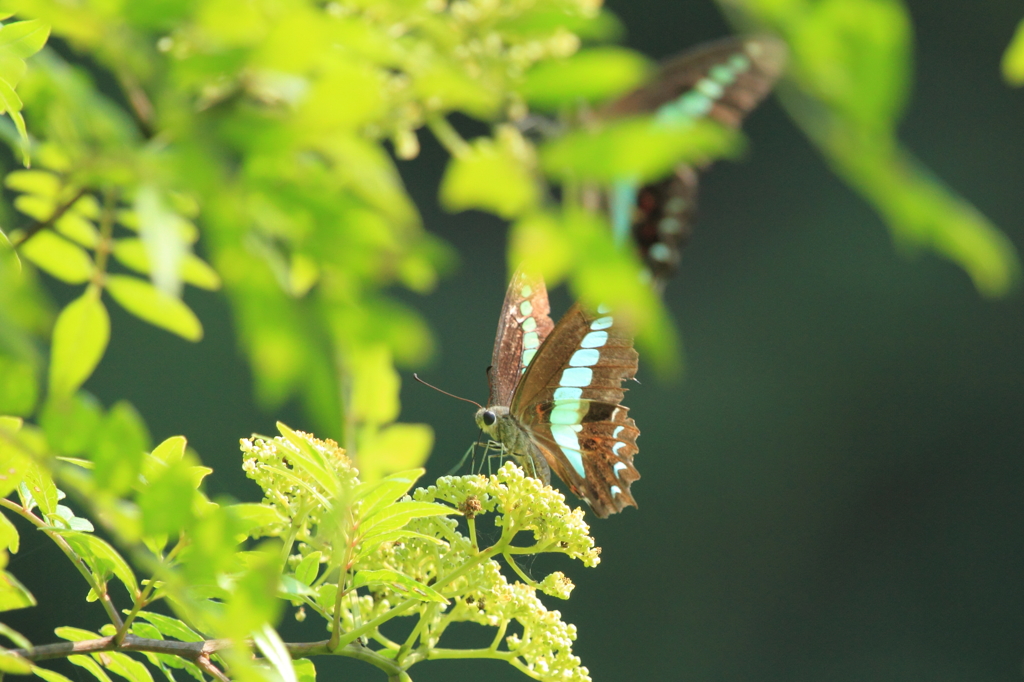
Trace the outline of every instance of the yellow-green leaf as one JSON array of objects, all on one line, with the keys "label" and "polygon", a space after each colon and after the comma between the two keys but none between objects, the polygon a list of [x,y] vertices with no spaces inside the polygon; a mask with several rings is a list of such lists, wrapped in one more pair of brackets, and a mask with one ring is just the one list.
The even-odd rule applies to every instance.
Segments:
[{"label": "yellow-green leaf", "polygon": [[0,55],[7,57],[15,57],[24,59],[36,53],[45,45],[51,29],[47,23],[37,19],[11,23],[0,28]]},{"label": "yellow-green leaf", "polygon": [[1001,64],[1004,78],[1010,84],[1018,87],[1024,84],[1024,19],[1018,25],[1011,41],[1003,56]]},{"label": "yellow-green leaf", "polygon": [[4,571],[0,571],[0,612],[31,607],[36,605],[36,601],[31,593],[12,575]]},{"label": "yellow-green leaf", "polygon": [[381,569],[379,570],[366,570],[357,572],[352,584],[353,588],[377,584],[386,585],[410,597],[424,601],[429,601],[449,604],[448,600],[441,594],[424,584],[394,570]]},{"label": "yellow-green leaf", "polygon": [[109,316],[99,297],[98,291],[90,286],[84,294],[67,305],[59,315],[54,328],[49,376],[49,391],[55,397],[65,397],[77,390],[92,373],[105,351],[109,340],[110,326]]},{"label": "yellow-green leaf", "polygon": [[504,218],[513,218],[537,203],[539,193],[536,181],[532,174],[526,152],[517,153],[515,144],[496,143],[486,137],[474,142],[468,152],[452,159],[447,167],[440,189],[441,200],[447,209],[454,211],[477,208],[493,212]]},{"label": "yellow-green leaf", "polygon": [[93,263],[87,252],[79,246],[63,238],[48,230],[41,230],[18,248],[24,258],[52,276],[70,284],[81,284],[89,281],[93,271]]},{"label": "yellow-green leaf", "polygon": [[159,290],[150,283],[134,277],[121,275],[110,275],[107,279],[107,289],[112,298],[129,312],[145,321],[174,333],[190,341],[201,340],[203,332],[201,323],[192,311],[181,300]]},{"label": "yellow-green leaf", "polygon": [[736,155],[742,148],[741,139],[736,132],[708,121],[659,122],[649,117],[637,117],[616,122],[596,131],[580,130],[548,143],[542,148],[541,157],[545,171],[562,180],[589,180],[608,183],[624,178],[637,182],[653,180],[668,175],[675,166],[681,163],[703,163],[715,158]]},{"label": "yellow-green leaf", "polygon": [[527,73],[520,91],[533,108],[556,110],[567,105],[605,100],[623,92],[641,83],[648,76],[650,65],[646,59],[634,51],[619,47],[601,47],[581,51],[564,60],[541,62]]},{"label": "yellow-green leaf", "polygon": [[360,471],[363,481],[374,481],[389,473],[419,466],[425,462],[430,452],[434,438],[433,429],[427,424],[395,423],[378,430],[368,428],[363,431],[360,441]]}]

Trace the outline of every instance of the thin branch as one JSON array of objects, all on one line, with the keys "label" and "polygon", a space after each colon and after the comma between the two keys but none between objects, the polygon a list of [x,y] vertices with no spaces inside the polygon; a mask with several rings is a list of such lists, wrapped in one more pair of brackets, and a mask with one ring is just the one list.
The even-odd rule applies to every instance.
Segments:
[{"label": "thin branch", "polygon": [[66,657],[72,655],[97,653],[111,651],[134,651],[166,654],[180,657],[197,662],[201,657],[230,646],[230,640],[212,640],[193,642],[141,638],[133,635],[126,635],[120,645],[116,644],[113,636],[74,642],[62,642],[23,649],[10,650],[10,652],[32,661],[38,661]]},{"label": "thin branch", "polygon": [[39,232],[51,226],[58,220],[83,196],[87,193],[88,188],[83,187],[76,193],[72,199],[57,208],[52,215],[45,220],[36,222],[29,225],[24,232],[13,246],[17,248],[21,246]]}]

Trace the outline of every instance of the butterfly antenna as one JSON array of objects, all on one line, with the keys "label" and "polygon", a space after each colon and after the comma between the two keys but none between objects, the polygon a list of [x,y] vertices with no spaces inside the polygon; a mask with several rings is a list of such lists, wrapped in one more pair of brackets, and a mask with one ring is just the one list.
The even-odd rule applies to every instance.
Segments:
[{"label": "butterfly antenna", "polygon": [[484,407],[475,401],[458,396],[443,390],[419,378],[415,372],[413,376],[415,380],[441,393],[457,399],[463,401],[473,404],[482,409]]}]

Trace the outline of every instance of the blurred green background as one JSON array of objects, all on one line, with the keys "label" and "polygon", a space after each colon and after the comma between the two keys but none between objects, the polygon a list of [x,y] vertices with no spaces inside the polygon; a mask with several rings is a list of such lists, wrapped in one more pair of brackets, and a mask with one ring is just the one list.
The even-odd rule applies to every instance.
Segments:
[{"label": "blurred green background", "polygon": [[[1004,300],[983,300],[961,269],[932,255],[899,252],[879,218],[832,174],[772,100],[744,125],[751,147],[743,163],[720,163],[704,176],[695,238],[665,296],[685,339],[686,371],[677,382],[664,381],[643,363],[627,401],[642,432],[636,463],[643,477],[632,489],[641,507],[591,526],[604,555],[598,569],[559,564],[578,585],[571,602],[548,604],[580,629],[575,649],[596,679],[793,680],[1019,680],[1024,659],[1024,306],[1019,291]],[[1020,2],[912,0],[909,4],[916,34],[914,90],[900,137],[919,158],[1024,248],[1024,92],[1009,89],[1000,78],[999,60],[1023,11]],[[145,415],[156,441],[181,432],[215,471],[209,491],[255,500],[258,490],[241,476],[237,438],[256,432],[271,433],[275,419],[310,429],[298,409],[263,415],[251,402],[249,373],[236,348],[227,308],[217,295],[190,289],[185,297],[207,327],[204,342],[192,345],[114,309],[111,347],[87,387],[107,405],[126,397]],[[439,337],[439,353],[423,375],[454,393],[482,401],[498,311],[506,283],[504,225],[476,211],[452,216],[437,209],[437,185],[446,157],[426,135],[422,156],[399,166],[429,230],[454,245],[461,267],[427,298],[405,297],[425,314]],[[608,4],[628,28],[627,44],[658,59],[730,31],[711,2],[663,3],[619,0]],[[431,423],[438,435],[427,478],[446,473],[476,435],[470,407],[432,392],[403,376],[403,421]],[[36,642],[52,641],[50,614],[81,603],[83,584],[70,576],[58,591],[46,586],[51,576],[18,570],[52,548],[40,544],[13,556],[11,568],[41,600],[41,609],[13,614],[8,623]],[[526,679],[500,662],[452,662],[418,665],[413,679]],[[380,679],[380,672],[349,660],[317,660],[318,670],[347,680]],[[563,290],[552,293],[556,316],[570,304]],[[65,301],[72,289],[54,284]]]}]

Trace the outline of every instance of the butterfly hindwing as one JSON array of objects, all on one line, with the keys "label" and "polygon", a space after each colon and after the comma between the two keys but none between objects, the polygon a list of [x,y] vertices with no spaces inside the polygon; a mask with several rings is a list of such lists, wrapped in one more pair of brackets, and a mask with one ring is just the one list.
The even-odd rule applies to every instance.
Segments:
[{"label": "butterfly hindwing", "polygon": [[578,303],[566,313],[541,347],[516,390],[510,406],[511,415],[525,428],[551,468],[578,496],[585,498],[600,518],[637,504],[630,493],[630,484],[641,477],[632,464],[639,432],[625,407],[620,404],[625,392],[620,384],[636,375],[638,358],[630,336],[619,327],[614,316],[607,313],[591,313]]}]

